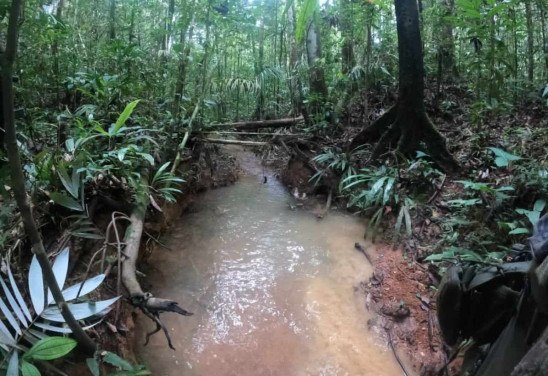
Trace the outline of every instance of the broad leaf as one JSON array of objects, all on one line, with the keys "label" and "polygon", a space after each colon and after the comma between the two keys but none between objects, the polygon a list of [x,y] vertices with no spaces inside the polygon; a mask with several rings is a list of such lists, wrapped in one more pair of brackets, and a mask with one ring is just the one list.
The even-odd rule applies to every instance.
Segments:
[{"label": "broad leaf", "polygon": [[42,339],[32,346],[24,355],[24,359],[43,360],[50,360],[57,359],[67,354],[75,348],[77,344],[76,340],[66,337],[48,337],[43,339]]},{"label": "broad leaf", "polygon": [[24,360],[21,363],[21,372],[22,376],[39,376],[41,375],[38,369],[32,364]]},{"label": "broad leaf", "polygon": [[120,115],[116,122],[114,127],[110,135],[112,136],[116,136],[121,128],[123,127],[128,119],[131,115],[134,109],[139,102],[141,100],[136,100],[131,102],[127,105],[126,106],[124,110]]},{"label": "broad leaf", "polygon": [[517,228],[512,230],[507,234],[511,235],[528,234],[529,232],[530,231],[526,228]]},{"label": "broad leaf", "polygon": [[538,212],[542,212],[544,209],[546,205],[546,201],[542,199],[538,199],[534,204],[533,210]]},{"label": "broad leaf", "polygon": [[93,376],[100,376],[100,370],[98,361],[94,358],[87,358],[86,361],[86,363]]},{"label": "broad leaf", "polygon": [[501,149],[493,147],[489,147],[488,149],[492,151],[494,154],[496,158],[495,159],[495,164],[499,167],[508,167],[511,161],[516,161],[522,159],[521,157],[507,152]]},{"label": "broad leaf", "polygon": [[127,371],[131,371],[133,370],[133,366],[128,362],[127,361],[116,354],[111,352],[106,352],[106,353],[103,358],[103,361],[112,365],[120,369]]}]

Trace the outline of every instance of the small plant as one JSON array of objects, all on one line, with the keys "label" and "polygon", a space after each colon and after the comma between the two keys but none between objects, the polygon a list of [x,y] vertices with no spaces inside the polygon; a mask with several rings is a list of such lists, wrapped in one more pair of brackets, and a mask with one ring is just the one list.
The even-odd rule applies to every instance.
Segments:
[{"label": "small plant", "polygon": [[321,180],[329,170],[342,175],[339,181],[339,191],[343,191],[343,182],[348,178],[355,175],[356,171],[349,161],[349,154],[338,152],[331,148],[328,148],[322,153],[311,159],[322,167],[322,168],[311,177],[310,180],[314,185],[318,185]]},{"label": "small plant", "polygon": [[116,354],[108,351],[102,351],[96,355],[96,357],[87,359],[86,363],[93,376],[101,376],[101,364],[107,364],[116,368],[116,371],[108,373],[108,376],[144,376],[151,375],[151,372],[147,370],[144,365],[133,365]]},{"label": "small plant", "polygon": [[[546,201],[542,199],[537,199],[534,204],[532,210],[525,209],[521,208],[515,209],[516,213],[526,216],[531,226],[535,226],[539,220],[542,213],[546,206]],[[516,221],[508,223],[504,223],[508,228],[510,230],[508,234],[511,235],[529,234],[530,230],[524,225],[522,221]]]},{"label": "small plant", "polygon": [[[351,175],[342,180],[343,188],[343,192],[347,192],[348,196],[350,197],[349,206],[355,206],[364,211],[374,212],[371,217],[370,226],[371,232],[375,232],[379,226],[385,214],[391,211],[393,206],[397,205],[400,201],[400,197],[396,189],[397,169],[392,167],[383,166],[377,169],[371,168],[360,169],[360,173]],[[405,208],[403,214],[405,214]]]},{"label": "small plant", "polygon": [[489,150],[493,153],[495,157],[495,161],[494,161],[496,166],[499,167],[509,168],[510,167],[512,162],[517,161],[522,159],[521,157],[507,152],[499,148],[493,147],[488,147],[487,149]]},{"label": "small plant", "polygon": [[[171,162],[167,162],[160,167],[156,172],[151,181],[150,186],[150,191],[161,196],[165,201],[172,203],[176,201],[175,195],[181,193],[180,189],[172,187],[172,185],[184,183],[184,179],[174,176],[171,172],[167,170]],[[153,195],[150,195],[152,205],[161,212],[161,209]]]},{"label": "small plant", "polygon": [[[65,322],[60,310],[56,305],[51,293],[44,284],[41,268],[35,255],[31,263],[28,275],[28,285],[32,306],[27,305],[23,298],[23,294],[17,284],[8,262],[4,261],[6,266],[7,282],[1,277],[0,282],[6,301],[0,297],[0,308],[3,318],[0,322],[0,346],[2,357],[0,361],[0,369],[7,369],[7,375],[17,375],[19,367],[24,372],[33,372],[33,366],[25,364],[32,360],[45,360],[49,356],[53,359],[64,355],[70,351],[73,342],[57,339],[44,341],[48,338],[53,338],[46,333],[71,334],[71,329],[65,326]],[[118,297],[95,302],[81,300],[87,295],[96,289],[103,282],[105,275],[101,274],[64,289],[62,293],[66,301],[82,301],[77,303],[68,303],[68,307],[77,320],[84,320],[103,315],[109,311],[111,305],[118,300]],[[69,250],[65,247],[54,260],[52,268],[58,285],[62,289],[67,277],[69,258]],[[96,320],[83,329],[88,329],[100,322]],[[39,375],[39,373],[22,373],[26,375]]]}]

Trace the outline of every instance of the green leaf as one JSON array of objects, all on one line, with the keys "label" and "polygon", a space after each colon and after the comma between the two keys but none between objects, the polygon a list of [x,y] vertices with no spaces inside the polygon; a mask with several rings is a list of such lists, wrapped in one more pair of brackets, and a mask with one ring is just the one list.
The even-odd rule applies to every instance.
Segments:
[{"label": "green leaf", "polygon": [[305,1],[302,7],[299,11],[295,28],[295,33],[296,39],[298,43],[302,42],[309,22],[311,18],[312,18],[318,7],[318,0],[305,0]]},{"label": "green leaf", "polygon": [[23,360],[21,364],[21,372],[22,376],[41,376],[41,374],[37,368],[32,364],[24,360]]},{"label": "green leaf", "polygon": [[454,199],[456,200],[451,200],[447,201],[447,205],[454,207],[467,206],[471,206],[479,204],[482,201],[479,199]]},{"label": "green leaf", "polygon": [[518,228],[514,229],[507,234],[511,235],[526,234],[529,234],[529,230],[526,228]]},{"label": "green leaf", "polygon": [[14,350],[9,360],[7,369],[6,374],[6,376],[18,376],[19,356],[18,350]]},{"label": "green leaf", "polygon": [[136,153],[139,155],[143,157],[149,164],[153,166],[155,163],[154,159],[150,154],[146,153]]},{"label": "green leaf", "polygon": [[70,197],[58,192],[51,192],[49,195],[50,199],[55,203],[62,206],[72,210],[80,211],[81,212],[84,210],[80,204],[75,200],[71,197]]},{"label": "green leaf", "polygon": [[486,148],[489,149],[495,156],[495,164],[499,167],[508,167],[511,161],[516,161],[522,159],[521,157],[507,152],[499,148],[491,147]]},{"label": "green leaf", "polygon": [[86,361],[86,363],[93,376],[100,376],[99,362],[94,358],[87,358]]},{"label": "green leaf", "polygon": [[383,203],[383,205],[386,205],[389,201],[390,200],[390,196],[395,180],[395,178],[393,177],[389,177],[387,180],[384,190]]},{"label": "green leaf", "polygon": [[24,359],[31,360],[51,360],[59,358],[67,354],[76,347],[77,343],[74,339],[66,337],[58,337],[54,336],[42,339],[35,343],[24,356]]},{"label": "green leaf", "polygon": [[[61,181],[66,190],[75,198],[78,199],[79,185],[78,173],[74,169],[72,178],[69,178],[68,174],[63,164],[59,164],[57,167],[57,171]],[[77,175],[75,179],[75,174]]]},{"label": "green leaf", "polygon": [[112,131],[111,136],[116,136],[118,132],[125,124],[128,119],[131,115],[136,106],[139,102],[141,100],[137,100],[130,102],[125,108],[118,118]]},{"label": "green leaf", "polygon": [[103,361],[123,370],[127,371],[131,371],[133,370],[133,366],[128,362],[124,359],[117,355],[117,354],[110,352],[107,351],[104,355],[103,357]]},{"label": "green leaf", "polygon": [[543,199],[539,199],[535,201],[533,209],[534,211],[541,212],[543,211],[546,205],[546,201]]}]

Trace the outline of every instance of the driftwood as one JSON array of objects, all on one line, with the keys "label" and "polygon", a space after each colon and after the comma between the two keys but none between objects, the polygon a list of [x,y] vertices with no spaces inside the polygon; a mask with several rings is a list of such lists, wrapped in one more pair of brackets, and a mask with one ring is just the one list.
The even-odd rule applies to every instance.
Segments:
[{"label": "driftwood", "polygon": [[237,140],[225,139],[203,138],[202,141],[210,143],[225,144],[230,144],[246,146],[263,146],[268,145],[268,142],[253,141]]},{"label": "driftwood", "polygon": [[[192,313],[180,308],[176,302],[168,299],[157,298],[148,292],[144,292],[136,276],[137,272],[136,267],[139,253],[141,236],[142,236],[146,211],[149,203],[149,194],[148,189],[143,188],[142,192],[138,192],[134,208],[129,219],[130,221],[129,230],[125,239],[126,247],[124,251],[125,258],[122,264],[122,282],[128,291],[131,303],[138,308],[156,324],[156,329],[149,333],[147,333],[145,345],[148,343],[150,336],[156,333],[160,330],[163,330],[170,348],[174,350],[168,330],[163,324],[160,319],[160,313],[167,312],[174,312],[186,316],[192,315]],[[143,187],[148,187],[147,183],[147,179],[143,179]]]},{"label": "driftwood", "polygon": [[356,249],[362,253],[364,254],[364,255],[371,265],[373,265],[373,262],[371,257],[367,251],[361,244],[356,242],[355,245],[355,249]]},{"label": "driftwood", "polygon": [[229,123],[215,124],[211,126],[218,127],[232,127],[239,130],[252,130],[261,128],[265,128],[284,127],[293,125],[296,123],[305,120],[302,116],[294,118],[287,118],[271,120],[253,121],[249,121]]}]

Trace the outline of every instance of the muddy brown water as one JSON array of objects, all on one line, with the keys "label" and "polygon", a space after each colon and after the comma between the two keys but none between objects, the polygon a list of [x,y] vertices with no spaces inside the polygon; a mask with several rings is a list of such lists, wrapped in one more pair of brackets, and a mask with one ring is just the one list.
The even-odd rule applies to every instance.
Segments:
[{"label": "muddy brown water", "polygon": [[333,210],[321,222],[306,211],[291,211],[288,204],[293,199],[276,179],[268,173],[268,182],[263,185],[263,170],[253,156],[239,152],[244,174],[234,186],[209,191],[201,196],[194,211],[183,216],[168,241],[171,251],[161,250],[156,253],[147,280],[153,285],[153,295],[172,298],[195,314],[191,318],[163,313],[162,318],[170,332],[176,352],[169,349],[162,331],[152,337],[147,347],[143,346],[145,334],[155,326],[142,317],[137,321],[138,356],[156,376],[187,375],[191,376],[334,375],[403,375],[392,354],[378,335],[367,328],[368,314],[364,305],[364,297],[357,287],[370,276],[371,270],[362,254],[353,249],[355,241],[363,241],[364,224],[354,217]]}]

